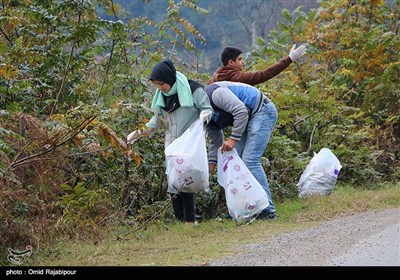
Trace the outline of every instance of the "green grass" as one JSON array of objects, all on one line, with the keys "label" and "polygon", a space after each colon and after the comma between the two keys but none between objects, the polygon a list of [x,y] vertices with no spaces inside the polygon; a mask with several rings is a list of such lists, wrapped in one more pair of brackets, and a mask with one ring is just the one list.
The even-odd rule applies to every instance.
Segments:
[{"label": "green grass", "polygon": [[194,227],[176,222],[171,223],[153,222],[145,229],[136,232],[134,226],[121,228],[109,233],[108,238],[100,242],[88,241],[65,241],[52,248],[35,249],[34,253],[24,265],[47,266],[194,266],[205,265],[212,260],[235,253],[245,244],[265,240],[282,233],[309,227],[333,218],[376,209],[400,208],[400,183],[395,184],[388,184],[372,190],[355,189],[350,187],[338,187],[328,196],[315,196],[305,199],[297,199],[276,205],[279,220],[273,221],[256,221],[249,225],[239,225],[229,220],[207,220]]}]

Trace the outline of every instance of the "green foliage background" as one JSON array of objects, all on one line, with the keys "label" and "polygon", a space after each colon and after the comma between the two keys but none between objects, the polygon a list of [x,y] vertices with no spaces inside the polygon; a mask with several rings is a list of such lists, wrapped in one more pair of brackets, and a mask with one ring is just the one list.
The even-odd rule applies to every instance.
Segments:
[{"label": "green foliage background", "polygon": [[[81,236],[86,232],[99,239],[104,235],[104,228],[133,223],[144,223],[153,219],[170,220],[171,216],[165,181],[162,131],[128,147],[123,140],[129,132],[144,125],[153,113],[149,110],[153,89],[147,80],[151,66],[165,56],[171,58],[180,70],[204,84],[210,74],[200,71],[203,57],[201,47],[209,38],[187,19],[193,16],[207,23],[208,11],[200,6],[200,1],[164,1],[168,9],[158,11],[159,19],[151,19],[146,16],[129,17],[129,13],[114,1],[65,0],[15,1],[7,0],[0,7],[0,220],[1,247],[48,243],[60,238]],[[314,153],[326,146],[332,150],[343,166],[338,182],[353,185],[357,188],[373,188],[379,182],[397,182],[400,177],[400,88],[400,42],[399,35],[400,1],[364,0],[320,0],[317,8],[304,12],[302,8],[281,11],[281,19],[265,38],[260,36],[246,57],[247,69],[264,69],[288,54],[292,44],[308,43],[307,56],[270,81],[258,87],[273,100],[279,111],[279,121],[263,160],[275,201],[283,201],[297,196],[296,183]],[[225,212],[223,192],[212,177],[211,193],[197,195],[198,214],[205,218],[211,218]],[[230,45],[232,36],[224,36],[223,42]],[[215,23],[207,34],[216,35]],[[153,1],[142,1],[145,7]]]}]

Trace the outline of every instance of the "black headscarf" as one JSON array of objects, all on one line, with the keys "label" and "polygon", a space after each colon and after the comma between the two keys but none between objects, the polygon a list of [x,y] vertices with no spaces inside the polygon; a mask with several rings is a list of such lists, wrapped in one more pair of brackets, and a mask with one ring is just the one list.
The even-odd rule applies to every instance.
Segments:
[{"label": "black headscarf", "polygon": [[172,61],[168,59],[165,59],[158,63],[154,66],[150,75],[150,80],[152,81],[156,80],[168,84],[172,87],[175,84],[176,80],[176,70],[174,66]]}]

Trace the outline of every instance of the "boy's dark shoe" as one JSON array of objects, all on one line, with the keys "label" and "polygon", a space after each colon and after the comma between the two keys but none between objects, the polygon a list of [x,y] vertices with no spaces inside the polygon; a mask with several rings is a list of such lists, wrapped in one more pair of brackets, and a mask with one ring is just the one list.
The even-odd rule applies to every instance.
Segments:
[{"label": "boy's dark shoe", "polygon": [[262,212],[255,218],[258,220],[275,220],[277,219],[276,214],[275,212],[269,213]]}]

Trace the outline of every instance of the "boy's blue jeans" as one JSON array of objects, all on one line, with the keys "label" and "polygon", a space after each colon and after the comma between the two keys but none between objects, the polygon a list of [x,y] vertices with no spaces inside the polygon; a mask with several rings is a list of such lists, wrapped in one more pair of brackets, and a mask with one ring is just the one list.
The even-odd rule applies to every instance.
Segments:
[{"label": "boy's blue jeans", "polygon": [[251,118],[245,131],[242,136],[242,138],[235,146],[239,155],[250,171],[257,180],[262,186],[266,193],[270,205],[262,211],[268,214],[269,213],[274,213],[275,209],[267,177],[260,161],[269,141],[272,132],[276,125],[278,117],[278,113],[274,104],[271,101],[261,107],[263,108]]}]

